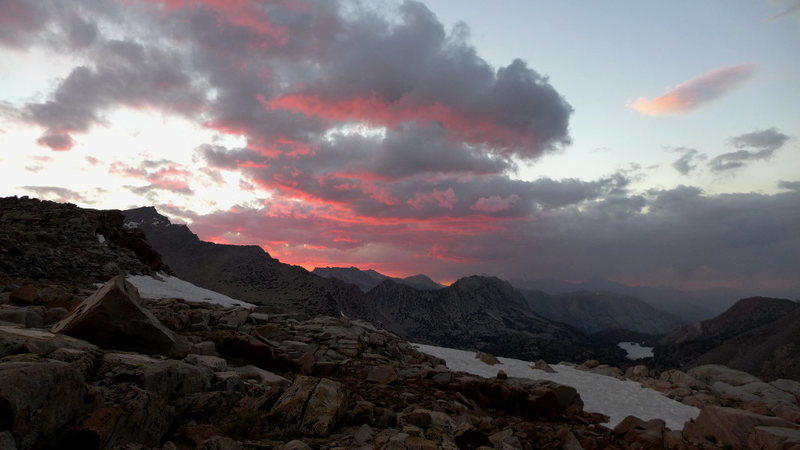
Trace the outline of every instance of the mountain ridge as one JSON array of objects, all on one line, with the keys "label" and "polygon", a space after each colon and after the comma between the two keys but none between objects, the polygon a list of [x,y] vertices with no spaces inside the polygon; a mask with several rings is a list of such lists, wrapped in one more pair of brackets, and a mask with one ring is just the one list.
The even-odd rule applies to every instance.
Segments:
[{"label": "mountain ridge", "polygon": [[620,329],[653,335],[668,333],[686,323],[673,315],[658,309],[634,297],[606,292],[590,291],[579,291],[551,295],[541,291],[522,290],[521,292],[533,311],[549,319],[569,324],[588,334],[592,334],[602,331]]},{"label": "mountain ridge", "polygon": [[444,288],[444,286],[434,281],[428,276],[423,274],[419,274],[401,278],[388,276],[371,269],[365,270],[352,266],[350,267],[315,267],[310,273],[327,278],[335,278],[358,286],[363,292],[367,292],[378,285],[385,280],[389,279],[398,283],[405,284],[421,290],[432,290]]}]

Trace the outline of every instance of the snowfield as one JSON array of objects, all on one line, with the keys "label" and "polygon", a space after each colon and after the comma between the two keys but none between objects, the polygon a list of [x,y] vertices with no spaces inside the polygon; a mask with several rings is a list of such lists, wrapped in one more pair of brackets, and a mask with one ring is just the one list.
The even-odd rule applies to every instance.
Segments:
[{"label": "snowfield", "polygon": [[664,420],[667,426],[673,430],[682,430],[685,422],[696,417],[700,413],[698,409],[670,399],[655,390],[644,388],[637,382],[620,380],[607,376],[581,371],[566,365],[557,364],[550,366],[558,373],[549,373],[531,368],[531,363],[515,359],[498,357],[502,364],[491,366],[475,358],[475,352],[418,344],[413,344],[422,352],[445,360],[451,370],[460,371],[486,377],[495,377],[498,371],[502,369],[510,376],[538,380],[548,380],[574,387],[583,399],[585,411],[604,414],[610,417],[607,426],[613,428],[627,416],[632,415],[646,421],[657,418]]},{"label": "snowfield", "polygon": [[250,308],[256,306],[249,303],[237,300],[220,293],[199,287],[193,284],[175,277],[164,274],[159,274],[161,280],[148,276],[137,275],[135,276],[128,276],[127,280],[137,288],[141,296],[145,298],[161,299],[166,298],[178,298],[194,302],[205,302],[230,307],[234,306]]}]

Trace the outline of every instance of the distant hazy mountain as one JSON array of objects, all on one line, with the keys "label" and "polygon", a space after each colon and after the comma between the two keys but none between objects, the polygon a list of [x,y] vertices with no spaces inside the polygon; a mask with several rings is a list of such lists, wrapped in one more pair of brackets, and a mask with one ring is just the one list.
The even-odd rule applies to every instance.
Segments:
[{"label": "distant hazy mountain", "polygon": [[571,325],[586,333],[592,334],[600,331],[620,329],[649,334],[663,334],[671,331],[686,323],[673,315],[657,309],[634,297],[606,292],[571,292],[551,295],[541,291],[521,291],[533,311],[538,314],[550,319]]},{"label": "distant hazy mountain", "polygon": [[312,273],[327,278],[334,278],[357,285],[362,291],[366,292],[372,289],[387,279],[422,290],[435,290],[443,288],[444,286],[434,281],[425,275],[420,274],[404,278],[400,278],[390,277],[373,270],[362,270],[355,267],[351,267],[347,268],[343,267],[320,267],[313,269]]},{"label": "distant hazy mountain", "polygon": [[794,298],[800,298],[800,292],[791,290],[769,289],[754,289],[710,288],[697,291],[688,291],[667,287],[630,286],[603,279],[593,279],[578,283],[573,283],[555,279],[540,279],[538,280],[522,280],[512,281],[513,285],[519,289],[532,290],[538,290],[551,294],[557,294],[580,291],[601,291],[630,296],[641,300],[660,310],[669,312],[686,322],[694,322],[710,318],[721,313],[734,304],[737,299],[748,297],[759,296]]},{"label": "distant hazy mountain", "polygon": [[798,304],[790,300],[760,297],[753,297],[741,300],[717,317],[681,327],[663,338],[656,349],[656,359],[664,364],[680,366],[689,365],[710,351],[727,343],[731,340],[761,327],[775,322],[790,314],[798,308]]},{"label": "distant hazy mountain", "polygon": [[371,303],[388,318],[383,327],[403,335],[413,336],[427,343],[455,347],[470,347],[496,354],[509,355],[531,360],[543,358],[549,361],[576,360],[592,355],[608,361],[622,356],[614,352],[619,349],[604,348],[570,326],[549,320],[531,311],[524,297],[507,282],[494,277],[472,276],[457,280],[453,285],[434,291],[423,291],[388,280],[366,293]]}]

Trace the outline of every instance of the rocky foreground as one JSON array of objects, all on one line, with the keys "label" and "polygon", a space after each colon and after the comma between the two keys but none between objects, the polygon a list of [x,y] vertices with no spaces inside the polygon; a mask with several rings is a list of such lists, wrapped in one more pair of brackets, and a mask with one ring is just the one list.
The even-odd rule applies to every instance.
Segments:
[{"label": "rocky foreground", "polygon": [[[229,308],[183,299],[154,300],[140,299],[136,288],[117,276],[82,301],[64,301],[65,296],[77,297],[81,292],[59,293],[41,285],[7,286],[0,302],[0,393],[0,448],[141,448],[266,449],[349,448],[378,449],[493,448],[501,449],[702,448],[792,448],[800,443],[798,398],[800,383],[784,380],[769,383],[717,365],[651,376],[643,365],[623,371],[591,360],[579,366],[583,370],[639,381],[676,399],[702,408],[700,416],[681,431],[668,430],[660,420],[643,421],[631,416],[611,430],[602,425],[606,417],[584,411],[582,399],[573,388],[549,382],[510,378],[500,371],[491,379],[450,371],[439,359],[420,353],[400,337],[361,321],[338,318],[266,313],[259,309]],[[482,360],[493,362],[491,355],[481,354]],[[537,368],[549,370],[542,361]]]}]

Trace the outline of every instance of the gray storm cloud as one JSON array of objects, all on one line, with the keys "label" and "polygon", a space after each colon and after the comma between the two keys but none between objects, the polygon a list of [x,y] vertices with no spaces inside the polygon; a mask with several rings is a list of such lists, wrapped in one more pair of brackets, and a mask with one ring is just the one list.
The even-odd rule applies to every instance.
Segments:
[{"label": "gray storm cloud", "polygon": [[769,159],[774,155],[776,151],[783,147],[790,137],[780,132],[775,128],[770,128],[740,135],[731,139],[730,145],[740,150],[721,154],[711,159],[708,164],[712,171],[718,173],[731,171],[745,167],[750,162]]}]

